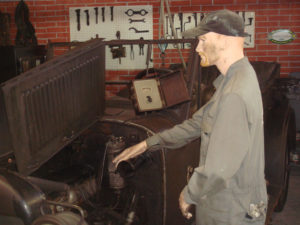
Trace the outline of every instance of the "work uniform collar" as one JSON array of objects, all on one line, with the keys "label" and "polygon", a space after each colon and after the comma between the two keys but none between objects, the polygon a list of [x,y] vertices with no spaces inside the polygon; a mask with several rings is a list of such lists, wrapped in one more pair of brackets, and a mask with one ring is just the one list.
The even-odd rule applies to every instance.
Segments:
[{"label": "work uniform collar", "polygon": [[218,88],[224,79],[227,80],[229,80],[232,76],[233,75],[235,70],[241,66],[242,66],[246,63],[250,63],[249,62],[247,57],[244,57],[242,58],[231,65],[228,70],[225,76],[221,74],[214,80],[213,84],[216,89],[218,89]]}]

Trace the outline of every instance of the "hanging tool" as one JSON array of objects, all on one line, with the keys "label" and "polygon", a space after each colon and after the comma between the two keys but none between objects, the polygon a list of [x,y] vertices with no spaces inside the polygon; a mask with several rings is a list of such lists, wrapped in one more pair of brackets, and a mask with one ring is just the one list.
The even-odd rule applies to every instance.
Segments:
[{"label": "hanging tool", "polygon": [[103,7],[101,8],[102,12],[102,22],[105,22],[105,7]]},{"label": "hanging tool", "polygon": [[80,23],[80,9],[76,9],[75,12],[76,12],[77,24],[77,29],[79,32],[81,28]]},{"label": "hanging tool", "polygon": [[[165,60],[164,60],[166,55],[165,51],[167,48],[168,44],[166,43],[162,44],[158,44],[158,46],[160,50],[161,51],[160,56],[162,60],[162,66],[163,68],[165,64]],[[162,41],[164,38],[161,38]]]},{"label": "hanging tool", "polygon": [[141,22],[145,23],[145,18],[141,19],[133,19],[129,18],[129,23],[137,22]]},{"label": "hanging tool", "polygon": [[[119,64],[121,64],[121,57],[126,57],[126,51],[125,47],[124,47],[121,45],[110,45],[111,51],[113,59],[118,58],[119,58]],[[120,40],[120,31],[117,31],[116,34],[117,39]]]},{"label": "hanging tool", "polygon": [[167,15],[166,17],[166,21],[165,19],[166,23],[166,33],[168,36],[168,21],[169,19]]},{"label": "hanging tool", "polygon": [[110,7],[111,21],[113,21],[114,17],[113,19],[114,13],[114,6],[112,6]]},{"label": "hanging tool", "polygon": [[183,32],[183,13],[178,13],[178,15],[180,22],[180,32]]},{"label": "hanging tool", "polygon": [[[117,39],[120,40],[120,31],[117,31],[116,34]],[[121,57],[119,57],[119,64],[121,64]],[[118,47],[121,48],[123,46]]]},{"label": "hanging tool", "polygon": [[146,77],[148,75],[149,65],[150,59],[151,61],[152,48],[152,44],[148,44],[147,50],[146,65]]},{"label": "hanging tool", "polygon": [[250,17],[248,18],[249,22],[248,24],[245,24],[245,26],[251,26],[252,24],[252,22],[254,18]]},{"label": "hanging tool", "polygon": [[[175,39],[178,39],[177,33],[175,32],[174,23],[174,15],[171,15],[171,13],[168,0],[161,0],[160,10],[159,27],[159,38],[163,37],[160,34],[161,30],[162,25],[163,27],[163,31],[164,29],[163,23],[164,19],[164,4],[166,4],[167,14],[168,12],[168,17],[172,33],[173,34]],[[186,66],[182,53],[180,49],[180,45],[176,44],[177,49],[181,59],[184,70],[186,70]],[[164,35],[165,37],[165,32]]]},{"label": "hanging tool", "polygon": [[185,29],[186,31],[185,26],[187,23],[191,23],[191,16],[188,16],[187,20],[188,18],[188,21],[186,22],[184,22],[184,31]]},{"label": "hanging tool", "polygon": [[[139,44],[139,55],[144,55],[144,44]],[[144,40],[144,38],[142,37],[140,37],[140,40]]]},{"label": "hanging tool", "polygon": [[194,21],[195,27],[197,27],[197,21],[198,23],[197,18],[197,13],[193,13]]},{"label": "hanging tool", "polygon": [[139,15],[144,16],[149,12],[144,9],[142,9],[138,11],[136,11],[132,9],[129,9],[124,13],[128,15],[126,16],[130,16],[130,17],[134,15]]},{"label": "hanging tool", "polygon": [[89,10],[84,10],[84,11],[86,14],[86,23],[88,27],[90,23],[89,22]]},{"label": "hanging tool", "polygon": [[94,10],[95,10],[96,24],[98,24],[98,7],[95,7]]},{"label": "hanging tool", "polygon": [[150,31],[148,30],[138,30],[134,27],[130,27],[129,30],[134,30],[136,34],[137,33],[146,33]]},{"label": "hanging tool", "polygon": [[133,60],[134,60],[134,53],[133,44],[131,44],[130,47],[130,59]]}]

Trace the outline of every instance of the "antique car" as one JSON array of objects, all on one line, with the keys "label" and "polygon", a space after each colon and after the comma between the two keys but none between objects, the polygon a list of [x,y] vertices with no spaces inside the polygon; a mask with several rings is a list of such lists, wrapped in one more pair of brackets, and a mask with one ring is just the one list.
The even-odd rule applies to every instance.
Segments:
[{"label": "antique car", "polygon": [[[138,101],[139,91],[130,88],[105,102],[105,46],[115,44],[149,44],[185,42],[190,43],[191,49],[195,49],[195,40],[133,40],[105,41],[96,39],[86,43],[68,52],[1,84],[0,89],[0,212],[0,224],[5,225],[17,224],[34,225],[46,224],[65,225],[84,224],[97,225],[112,224],[161,225],[192,224],[181,215],[178,205],[178,196],[199,161],[199,139],[179,149],[170,150],[162,149],[152,152],[147,152],[141,156],[123,163],[116,169],[111,160],[124,149],[158,132],[171,127],[190,117],[213,94],[212,80],[219,74],[215,67],[201,68],[199,62],[199,56],[192,50],[185,70],[176,65],[172,65],[166,70],[153,69],[139,72],[136,80],[144,81],[153,80],[157,81],[164,94],[163,107],[145,109]],[[268,220],[274,209],[282,210],[287,193],[289,173],[288,166],[290,149],[294,148],[294,115],[286,99],[276,88],[276,80],[279,76],[279,63],[253,62],[261,87],[263,98],[265,122],[266,175],[269,197]],[[150,95],[145,95],[149,104],[154,100]]]}]

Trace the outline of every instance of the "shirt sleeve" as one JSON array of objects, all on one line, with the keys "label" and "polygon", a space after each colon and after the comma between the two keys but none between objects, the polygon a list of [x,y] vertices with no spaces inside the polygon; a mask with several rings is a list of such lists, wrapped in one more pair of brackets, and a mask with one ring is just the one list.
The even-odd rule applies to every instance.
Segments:
[{"label": "shirt sleeve", "polygon": [[159,148],[164,147],[173,149],[181,147],[185,145],[195,139],[199,137],[200,137],[200,125],[202,120],[203,110],[204,109],[199,109],[192,117],[191,119],[186,120],[182,123],[173,127],[173,128],[163,131],[152,136],[145,140],[150,151],[155,150]]},{"label": "shirt sleeve", "polygon": [[185,201],[191,204],[197,204],[201,199],[214,194],[226,188],[227,186],[227,181],[234,176],[240,167],[244,158],[249,148],[250,139],[249,134],[249,129],[247,117],[246,107],[241,97],[236,94],[231,93],[222,97],[216,117],[216,120],[211,133],[205,164],[203,167],[196,168],[187,185],[184,189],[184,195]]}]

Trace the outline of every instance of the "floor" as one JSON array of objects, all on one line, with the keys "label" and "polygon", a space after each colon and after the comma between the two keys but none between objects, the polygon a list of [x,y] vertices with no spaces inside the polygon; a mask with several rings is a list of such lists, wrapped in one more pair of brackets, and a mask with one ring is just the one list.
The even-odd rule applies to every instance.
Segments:
[{"label": "floor", "polygon": [[286,204],[282,212],[278,213],[274,213],[272,219],[272,225],[300,225],[300,165],[296,166],[291,167],[290,179],[289,186],[289,190]]}]

